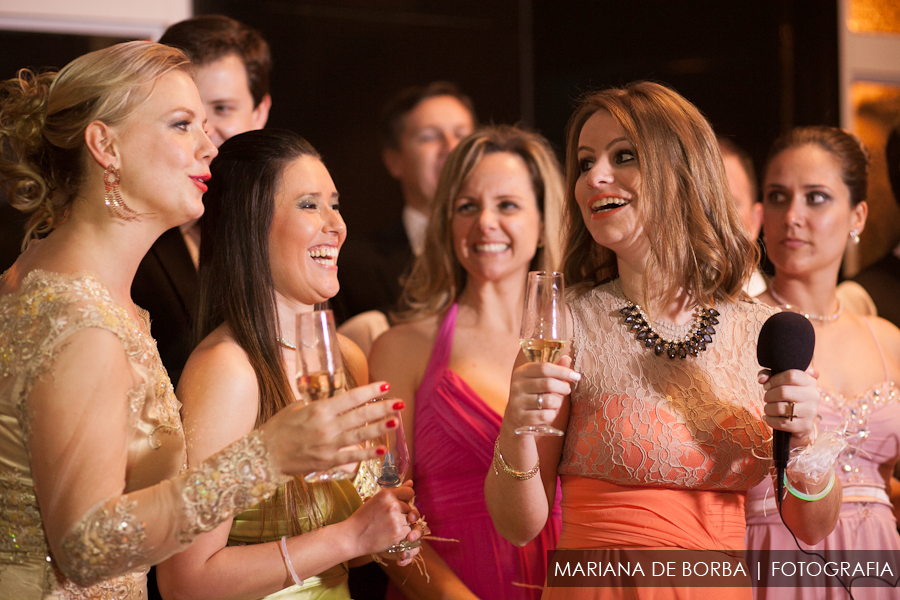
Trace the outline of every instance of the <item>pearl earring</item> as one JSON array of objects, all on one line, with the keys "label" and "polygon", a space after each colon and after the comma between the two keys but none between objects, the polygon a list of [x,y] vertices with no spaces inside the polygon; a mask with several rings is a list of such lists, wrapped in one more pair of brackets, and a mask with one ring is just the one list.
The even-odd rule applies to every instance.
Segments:
[{"label": "pearl earring", "polygon": [[849,235],[851,240],[854,244],[858,245],[860,242],[859,231],[855,228],[850,231]]}]

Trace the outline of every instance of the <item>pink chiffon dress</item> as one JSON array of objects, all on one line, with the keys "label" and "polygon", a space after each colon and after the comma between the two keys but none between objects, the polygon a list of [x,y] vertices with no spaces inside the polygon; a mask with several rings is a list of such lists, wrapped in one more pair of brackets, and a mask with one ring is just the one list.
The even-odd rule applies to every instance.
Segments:
[{"label": "pink chiffon dress", "polygon": [[[822,430],[846,429],[849,445],[836,461],[835,470],[843,485],[843,502],[839,520],[833,532],[822,542],[812,547],[800,542],[802,549],[831,552],[845,550],[884,551],[900,551],[900,538],[889,497],[890,477],[900,452],[900,393],[890,377],[880,344],[871,332],[884,366],[885,380],[850,398],[826,389],[820,389],[819,414],[823,417],[818,427]],[[772,482],[768,478],[750,491],[747,503],[747,533],[746,542],[748,550],[794,550],[798,546],[782,522],[776,508]],[[842,587],[776,587],[763,585],[755,589],[755,600],[787,599],[816,600],[844,599],[849,597]],[[862,581],[853,585],[853,598],[900,598],[900,590],[874,587],[859,587]]]},{"label": "pink chiffon dress", "polygon": [[[494,443],[499,433],[502,418],[479,397],[462,378],[448,368],[451,353],[457,310],[455,303],[443,318],[425,375],[416,395],[414,434],[415,448],[412,478],[416,488],[416,506],[426,518],[433,536],[454,539],[459,542],[431,541],[431,546],[474,594],[484,600],[538,599],[545,581],[548,552],[555,549],[560,527],[559,497],[545,527],[535,539],[523,548],[514,546],[495,531],[485,503],[484,482],[492,461]],[[403,594],[393,584],[386,597],[392,600],[403,598]]]}]

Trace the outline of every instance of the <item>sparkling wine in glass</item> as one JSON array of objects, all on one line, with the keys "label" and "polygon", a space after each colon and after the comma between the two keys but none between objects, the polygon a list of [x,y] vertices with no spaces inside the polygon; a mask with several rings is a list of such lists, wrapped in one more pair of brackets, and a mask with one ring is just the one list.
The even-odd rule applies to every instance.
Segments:
[{"label": "sparkling wine in glass", "polygon": [[[520,337],[520,341],[523,352],[530,362],[555,362],[559,357],[566,343],[565,299],[563,275],[557,272],[533,271],[528,273]],[[526,435],[564,435],[563,431],[548,425],[530,425],[517,428],[515,433]]]},{"label": "sparkling wine in glass", "polygon": [[[383,447],[386,451],[384,456],[369,461],[368,467],[374,476],[379,487],[384,488],[390,488],[399,487],[405,479],[410,466],[409,452],[401,418],[399,414],[395,417],[398,421],[398,426],[371,441],[372,445]],[[418,540],[411,542],[404,540],[387,549],[386,552],[403,552],[420,546],[422,541]],[[393,402],[397,399],[379,400]]]},{"label": "sparkling wine in glass", "polygon": [[[302,401],[307,403],[329,398],[346,390],[347,382],[334,324],[333,314],[331,310],[315,310],[311,312],[298,313],[296,320],[297,342],[297,369],[296,380],[298,392]],[[310,483],[353,478],[351,473],[337,467],[327,471],[310,473],[303,478]]]}]

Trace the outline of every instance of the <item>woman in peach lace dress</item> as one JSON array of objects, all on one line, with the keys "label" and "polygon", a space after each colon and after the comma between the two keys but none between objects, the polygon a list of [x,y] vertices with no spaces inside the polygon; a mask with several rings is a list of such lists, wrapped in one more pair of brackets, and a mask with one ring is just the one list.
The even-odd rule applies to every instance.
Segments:
[{"label": "woman in peach lace dress", "polygon": [[[545,525],[560,476],[563,496],[560,549],[681,549],[718,552],[724,561],[743,550],[745,492],[762,480],[768,470],[770,425],[790,432],[794,448],[810,444],[817,401],[814,378],[801,371],[788,371],[773,377],[759,376],[754,347],[762,324],[775,310],[745,299],[741,288],[756,262],[756,253],[731,202],[721,158],[711,128],[696,108],[670,89],[645,81],[587,96],[571,120],[567,149],[567,239],[564,272],[570,292],[567,318],[574,338],[568,355],[554,364],[517,362],[494,465],[486,480],[487,501],[497,530],[515,543],[526,543]],[[545,588],[544,598],[651,598],[750,597],[747,588]],[[788,496],[782,511],[800,537],[815,542],[832,530],[840,490],[812,503]],[[515,435],[518,425],[549,423],[567,432],[560,438]],[[827,488],[828,477],[808,484],[789,472],[791,484],[813,495]]]}]

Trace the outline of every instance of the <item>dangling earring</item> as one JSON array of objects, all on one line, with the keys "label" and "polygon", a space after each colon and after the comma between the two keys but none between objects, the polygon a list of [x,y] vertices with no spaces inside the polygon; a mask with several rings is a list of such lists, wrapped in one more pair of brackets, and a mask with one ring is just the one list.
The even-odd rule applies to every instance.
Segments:
[{"label": "dangling earring", "polygon": [[858,245],[860,242],[859,231],[855,228],[850,231],[849,235],[851,240],[853,244]]},{"label": "dangling earring", "polygon": [[103,178],[105,187],[105,203],[111,217],[118,218],[127,221],[141,220],[144,215],[152,213],[138,213],[126,205],[119,190],[120,175],[118,170],[111,163],[105,170]]}]

